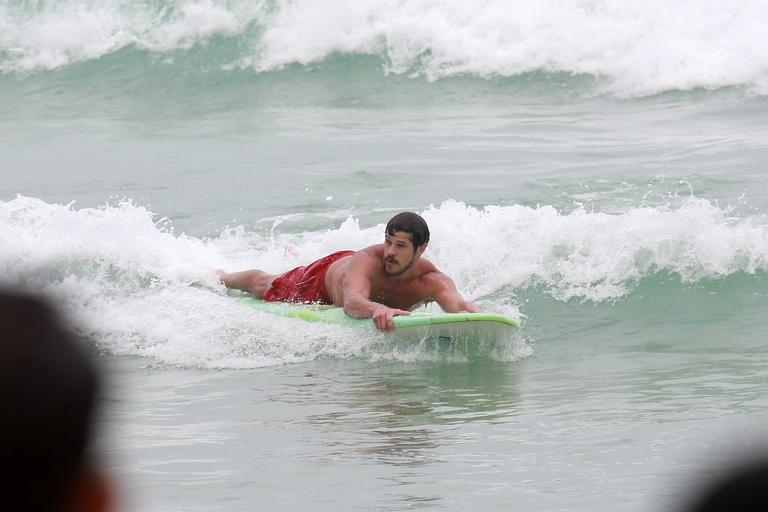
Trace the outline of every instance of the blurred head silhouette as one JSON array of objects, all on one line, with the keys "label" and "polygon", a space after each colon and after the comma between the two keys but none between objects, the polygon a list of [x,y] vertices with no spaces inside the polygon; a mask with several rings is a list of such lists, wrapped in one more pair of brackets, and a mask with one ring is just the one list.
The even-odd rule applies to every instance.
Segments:
[{"label": "blurred head silhouette", "polygon": [[65,327],[51,306],[35,297],[0,290],[0,465],[1,509],[12,511],[103,511],[110,507],[110,494],[106,480],[93,463],[89,448],[93,431],[95,410],[100,387],[99,375],[93,361]]},{"label": "blurred head silhouette", "polygon": [[748,460],[744,460],[737,464],[729,464],[728,470],[717,478],[710,481],[698,491],[683,510],[687,512],[763,511],[768,509],[768,453],[761,458],[754,457]]}]

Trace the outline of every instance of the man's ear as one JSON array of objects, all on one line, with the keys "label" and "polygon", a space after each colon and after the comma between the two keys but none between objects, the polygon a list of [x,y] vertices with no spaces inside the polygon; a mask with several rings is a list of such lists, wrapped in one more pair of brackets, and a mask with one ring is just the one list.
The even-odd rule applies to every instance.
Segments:
[{"label": "man's ear", "polygon": [[425,243],[423,244],[417,248],[416,252],[419,257],[422,256],[425,251],[427,247],[428,243]]}]

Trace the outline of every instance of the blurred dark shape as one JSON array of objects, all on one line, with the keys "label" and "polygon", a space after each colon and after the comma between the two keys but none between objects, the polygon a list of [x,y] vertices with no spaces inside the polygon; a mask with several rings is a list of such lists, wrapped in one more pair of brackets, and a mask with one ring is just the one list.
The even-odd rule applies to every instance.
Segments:
[{"label": "blurred dark shape", "polygon": [[753,459],[733,467],[722,476],[714,480],[697,495],[684,510],[688,512],[758,511],[768,511],[768,456],[760,459]]},{"label": "blurred dark shape", "polygon": [[94,428],[97,399],[101,388],[101,382],[95,363],[64,325],[55,311],[47,302],[35,297],[0,290],[0,490],[0,509],[11,511],[74,511],[107,510],[110,504],[109,487],[105,478],[95,467],[89,450]]}]

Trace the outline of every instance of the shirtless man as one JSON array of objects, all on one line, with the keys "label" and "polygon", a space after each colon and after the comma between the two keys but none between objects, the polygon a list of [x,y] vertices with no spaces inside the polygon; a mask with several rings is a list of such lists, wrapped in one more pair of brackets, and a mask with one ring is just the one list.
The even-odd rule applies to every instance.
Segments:
[{"label": "shirtless man", "polygon": [[298,302],[313,302],[342,306],[347,315],[358,318],[371,318],[378,329],[392,332],[394,316],[410,315],[409,310],[426,301],[434,300],[447,312],[478,312],[479,308],[462,297],[452,280],[422,256],[429,240],[429,230],[425,221],[416,213],[404,212],[392,218],[386,226],[384,243],[370,246],[359,251],[341,251],[325,257],[305,267],[299,267],[281,275],[273,275],[257,269],[232,273],[218,272],[220,280],[228,287],[247,291],[264,300]]}]

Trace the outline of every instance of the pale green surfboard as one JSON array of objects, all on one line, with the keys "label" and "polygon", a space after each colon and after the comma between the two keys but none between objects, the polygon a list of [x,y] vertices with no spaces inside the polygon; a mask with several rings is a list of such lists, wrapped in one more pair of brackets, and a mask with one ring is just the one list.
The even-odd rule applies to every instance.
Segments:
[{"label": "pale green surfboard", "polygon": [[[485,343],[509,340],[520,326],[516,320],[495,313],[439,313],[413,312],[408,316],[398,316],[393,319],[395,338],[401,340],[431,340],[442,344],[460,341]],[[321,305],[263,301],[250,296],[241,296],[237,299],[247,306],[262,312],[314,322],[345,325],[375,330],[372,319],[358,319],[347,316],[340,307]]]}]

